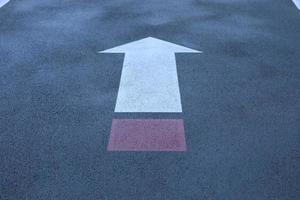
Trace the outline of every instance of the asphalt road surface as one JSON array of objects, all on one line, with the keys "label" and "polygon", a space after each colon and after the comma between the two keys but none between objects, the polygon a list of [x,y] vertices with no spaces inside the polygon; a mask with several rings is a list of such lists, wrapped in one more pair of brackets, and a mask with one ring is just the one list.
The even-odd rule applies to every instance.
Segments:
[{"label": "asphalt road surface", "polygon": [[[2,0],[0,14],[0,200],[300,200],[300,11],[293,0],[145,0],[13,0],[6,2]],[[156,38],[203,52],[188,54],[184,53],[176,54],[176,63],[182,108],[182,113],[147,112],[117,113],[115,109],[124,59],[123,54],[102,54],[97,52],[148,37]],[[167,151],[110,151],[108,147],[113,119],[176,119],[184,124],[186,148],[179,152]],[[135,60],[147,64],[140,56],[134,56]],[[148,71],[150,77],[158,71]],[[166,71],[158,74],[164,79]]]}]

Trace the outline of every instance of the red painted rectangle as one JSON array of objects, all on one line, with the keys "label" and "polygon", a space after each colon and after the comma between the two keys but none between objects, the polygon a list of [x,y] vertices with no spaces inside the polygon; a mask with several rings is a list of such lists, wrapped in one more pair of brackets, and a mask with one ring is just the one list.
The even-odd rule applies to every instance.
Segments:
[{"label": "red painted rectangle", "polygon": [[182,119],[113,119],[111,131],[109,141],[108,148],[107,146],[108,151],[186,151],[186,146],[183,121]]}]

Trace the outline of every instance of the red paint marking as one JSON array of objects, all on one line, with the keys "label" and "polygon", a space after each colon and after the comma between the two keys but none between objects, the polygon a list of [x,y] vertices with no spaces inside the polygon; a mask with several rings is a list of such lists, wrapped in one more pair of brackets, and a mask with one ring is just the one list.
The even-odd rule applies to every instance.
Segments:
[{"label": "red paint marking", "polygon": [[179,119],[138,119],[113,119],[112,126],[108,147],[107,146],[108,151],[186,151],[186,144],[185,140],[183,120]]}]

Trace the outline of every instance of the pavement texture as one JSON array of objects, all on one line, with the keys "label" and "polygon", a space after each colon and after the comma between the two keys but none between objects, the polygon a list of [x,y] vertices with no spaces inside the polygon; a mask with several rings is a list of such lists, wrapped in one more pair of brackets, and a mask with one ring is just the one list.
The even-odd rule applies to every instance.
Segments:
[{"label": "pavement texture", "polygon": [[[291,0],[151,0],[147,1],[117,0],[12,0],[0,9],[0,200],[300,200],[300,194],[300,40],[300,12]],[[183,114],[114,114],[124,55],[98,54],[97,52],[149,36],[203,51],[203,54],[176,54],[177,66]],[[187,152],[107,152],[107,147],[112,119],[125,117],[138,118],[184,118]]]}]

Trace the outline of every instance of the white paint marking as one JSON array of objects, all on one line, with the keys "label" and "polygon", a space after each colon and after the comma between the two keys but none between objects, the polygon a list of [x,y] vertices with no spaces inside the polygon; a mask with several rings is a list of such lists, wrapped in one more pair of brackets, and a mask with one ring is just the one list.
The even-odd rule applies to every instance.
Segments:
[{"label": "white paint marking", "polygon": [[0,0],[0,8],[10,1],[11,0]]},{"label": "white paint marking", "polygon": [[125,55],[116,106],[115,112],[182,112],[176,65],[175,53],[200,53],[202,52],[150,37],[139,40],[98,53],[125,53]]},{"label": "white paint marking", "polygon": [[293,0],[293,1],[298,9],[300,10],[300,0]]}]

